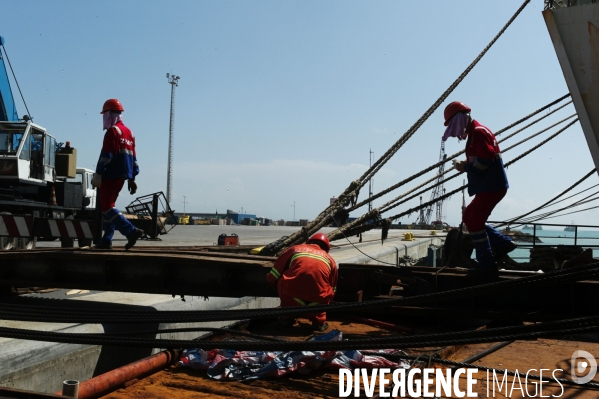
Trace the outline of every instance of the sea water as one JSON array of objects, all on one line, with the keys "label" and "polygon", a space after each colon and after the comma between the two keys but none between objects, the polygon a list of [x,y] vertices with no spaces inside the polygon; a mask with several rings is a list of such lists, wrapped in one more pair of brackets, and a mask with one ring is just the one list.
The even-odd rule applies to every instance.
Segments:
[{"label": "sea water", "polygon": [[[561,245],[567,245],[571,246],[576,245],[581,246],[583,249],[592,248],[593,252],[593,257],[599,257],[599,226],[595,229],[587,227],[579,228],[577,232],[571,231],[564,231],[563,228],[559,230],[545,227],[543,230],[537,230],[535,234],[542,242],[534,245],[550,245],[554,246]],[[522,242],[514,241],[518,244],[518,248],[509,254],[511,258],[519,262],[529,262],[530,250],[534,244],[527,242]],[[533,235],[533,230],[517,230]]]}]

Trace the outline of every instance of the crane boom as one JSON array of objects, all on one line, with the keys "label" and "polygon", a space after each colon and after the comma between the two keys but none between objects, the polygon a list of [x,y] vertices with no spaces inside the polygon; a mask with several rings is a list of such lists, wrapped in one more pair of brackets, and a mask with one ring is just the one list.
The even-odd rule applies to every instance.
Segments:
[{"label": "crane boom", "polygon": [[0,50],[0,121],[5,121],[14,122],[19,120],[14,99],[11,88],[10,83],[8,79],[8,75],[4,61],[4,38],[0,35],[0,46],[2,50]]}]

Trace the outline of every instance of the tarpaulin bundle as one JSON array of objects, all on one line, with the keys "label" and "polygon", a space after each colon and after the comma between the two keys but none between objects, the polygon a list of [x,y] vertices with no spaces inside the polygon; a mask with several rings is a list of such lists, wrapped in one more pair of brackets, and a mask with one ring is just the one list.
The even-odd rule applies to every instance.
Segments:
[{"label": "tarpaulin bundle", "polygon": [[[329,369],[378,368],[382,367],[391,368],[409,368],[409,363],[401,360],[393,361],[387,359],[372,352],[365,354],[358,350],[322,351],[239,351],[223,349],[215,349],[208,351],[200,349],[192,349],[184,351],[178,364],[187,367],[207,370],[208,377],[219,380],[233,380],[240,381],[256,379],[267,377],[280,377],[296,372],[300,373],[318,369]],[[338,330],[334,330],[325,335],[311,338],[311,342],[326,341],[342,341],[342,333]],[[396,350],[380,350],[380,354],[396,354]]]}]

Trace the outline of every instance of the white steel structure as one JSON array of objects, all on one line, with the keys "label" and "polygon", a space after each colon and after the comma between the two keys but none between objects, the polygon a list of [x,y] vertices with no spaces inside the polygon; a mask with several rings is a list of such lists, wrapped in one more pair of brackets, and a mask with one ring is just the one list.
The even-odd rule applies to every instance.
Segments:
[{"label": "white steel structure", "polygon": [[577,113],[595,165],[599,169],[599,3],[592,4],[590,0],[584,1],[571,0],[559,1],[553,1],[546,1],[546,9],[543,13],[544,18]]}]

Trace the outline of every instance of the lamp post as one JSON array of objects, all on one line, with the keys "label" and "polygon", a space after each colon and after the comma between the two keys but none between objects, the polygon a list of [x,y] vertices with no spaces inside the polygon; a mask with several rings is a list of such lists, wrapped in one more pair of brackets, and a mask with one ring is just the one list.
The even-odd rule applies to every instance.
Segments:
[{"label": "lamp post", "polygon": [[180,78],[180,76],[171,75],[167,72],[166,76],[169,84],[171,84],[171,98],[170,113],[169,136],[168,158],[167,181],[167,201],[171,204],[172,194],[172,179],[173,169],[172,165],[173,161],[173,147],[174,121],[175,87],[178,86],[178,81]]},{"label": "lamp post", "polygon": [[291,205],[293,208],[293,221],[295,221],[295,211],[296,203],[294,200],[292,205]]},{"label": "lamp post", "polygon": [[[369,180],[369,198],[371,198],[373,193],[373,183],[372,176]],[[374,156],[374,152],[370,149],[369,157],[370,159],[370,168],[372,167],[372,163]],[[369,212],[372,211],[372,202],[370,201],[369,200],[368,207]]]}]

